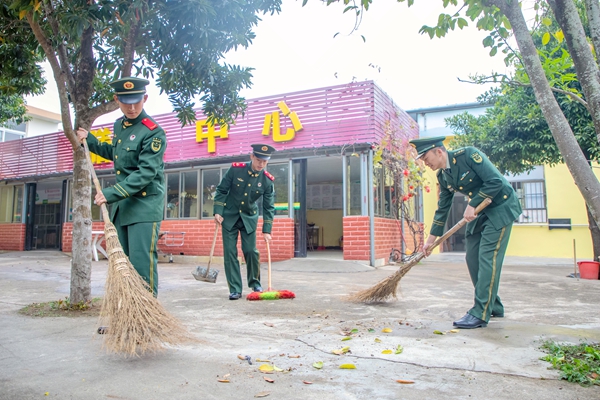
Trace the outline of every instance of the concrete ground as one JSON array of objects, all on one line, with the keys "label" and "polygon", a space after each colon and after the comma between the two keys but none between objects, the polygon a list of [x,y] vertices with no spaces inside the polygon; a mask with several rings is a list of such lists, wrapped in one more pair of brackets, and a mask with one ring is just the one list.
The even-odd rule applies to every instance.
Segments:
[{"label": "concrete ground", "polygon": [[[57,300],[69,296],[70,256],[58,252],[34,251],[0,253],[0,399],[249,399],[265,395],[277,399],[600,399],[600,387],[585,388],[565,381],[542,358],[541,343],[546,340],[575,343],[600,341],[600,280],[580,280],[566,277],[573,272],[573,260],[507,258],[499,290],[506,309],[505,318],[492,320],[487,328],[452,332],[452,321],[463,316],[472,304],[472,287],[462,255],[434,255],[415,267],[400,281],[397,301],[367,305],[348,302],[344,296],[369,287],[395,272],[396,267],[372,268],[361,263],[339,260],[340,256],[326,252],[311,252],[308,258],[273,263],[273,288],[294,291],[296,300],[260,301],[229,301],[225,276],[222,269],[215,284],[197,281],[191,275],[194,264],[159,263],[159,300],[169,311],[179,318],[200,341],[133,359],[104,353],[101,336],[96,334],[97,318],[34,318],[17,314],[17,310],[31,303]],[[93,296],[102,296],[108,261],[93,262]],[[259,372],[260,360],[269,360],[283,371],[268,375]],[[351,351],[341,356],[331,352],[348,345]],[[402,354],[383,354],[383,350],[393,350],[402,345]],[[346,333],[356,329],[351,340],[342,341]],[[354,364],[356,369],[339,369],[340,364]],[[263,284],[267,286],[266,264],[263,269]],[[324,363],[320,370],[312,366],[318,361]],[[411,380],[412,384],[400,384],[396,380]],[[237,357],[249,356],[253,364]]]}]

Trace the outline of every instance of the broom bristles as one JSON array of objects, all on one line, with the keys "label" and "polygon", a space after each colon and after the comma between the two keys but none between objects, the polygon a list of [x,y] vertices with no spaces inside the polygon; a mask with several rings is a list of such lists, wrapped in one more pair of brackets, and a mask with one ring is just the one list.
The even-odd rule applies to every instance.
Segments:
[{"label": "broom bristles", "polygon": [[149,286],[137,272],[124,252],[119,241],[116,229],[112,223],[105,221],[105,236],[109,265],[104,298],[102,304],[100,316],[100,324],[108,327],[104,337],[103,347],[110,353],[118,353],[126,355],[141,355],[148,351],[153,352],[164,350],[166,344],[177,345],[192,340],[191,336],[181,323],[164,308],[153,295]]},{"label": "broom bristles", "polygon": [[253,292],[247,295],[246,299],[250,301],[267,300],[290,299],[295,299],[295,294],[288,290],[279,290],[277,291]]},{"label": "broom bristles", "polygon": [[372,287],[368,289],[349,295],[347,300],[354,302],[368,303],[385,301],[391,298],[397,299],[396,293],[398,284],[402,277],[411,269],[414,264],[410,263],[402,267],[392,275],[384,279]]}]

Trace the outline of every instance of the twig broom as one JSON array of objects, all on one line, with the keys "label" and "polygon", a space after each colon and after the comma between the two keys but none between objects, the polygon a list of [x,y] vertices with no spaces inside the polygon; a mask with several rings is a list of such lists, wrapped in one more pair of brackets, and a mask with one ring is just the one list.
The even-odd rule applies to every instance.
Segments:
[{"label": "twig broom", "polygon": [[[175,317],[169,314],[153,295],[149,286],[136,271],[124,252],[119,240],[115,226],[111,223],[106,205],[102,203],[101,208],[104,221],[105,240],[108,257],[108,270],[104,296],[101,307],[100,318],[101,325],[107,326],[104,336],[103,347],[110,353],[117,353],[125,355],[143,355],[146,351],[155,352],[164,349],[164,344],[177,345],[192,339],[188,332]],[[91,161],[87,140],[83,141],[87,160],[90,164],[93,181],[97,191],[102,191]]]},{"label": "twig broom", "polygon": [[[384,279],[372,287],[348,296],[348,300],[355,302],[369,303],[385,301],[391,297],[397,298],[396,293],[398,284],[402,277],[408,273],[413,266],[417,264],[425,257],[425,253],[421,252],[406,264],[401,266],[394,274]],[[437,238],[432,245],[431,249],[435,248],[466,224],[468,222],[463,218],[443,235]],[[491,199],[486,199],[476,207],[475,213],[478,214],[491,203]]]},{"label": "twig broom", "polygon": [[268,255],[268,287],[267,291],[259,292],[253,292],[247,295],[246,299],[250,301],[264,300],[295,299],[295,294],[288,290],[273,290],[271,286],[271,259],[269,243],[266,242],[267,251]]}]

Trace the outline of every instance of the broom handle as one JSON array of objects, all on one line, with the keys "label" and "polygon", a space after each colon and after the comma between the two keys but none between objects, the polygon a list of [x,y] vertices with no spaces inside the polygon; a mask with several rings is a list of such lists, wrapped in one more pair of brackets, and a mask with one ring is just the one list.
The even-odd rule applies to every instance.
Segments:
[{"label": "broom handle", "polygon": [[267,241],[266,240],[266,245],[268,257],[268,291],[271,291],[271,259],[269,242]]},{"label": "broom handle", "polygon": [[209,257],[208,265],[207,266],[206,275],[208,275],[214,252],[214,251],[216,244],[217,236],[219,228],[219,224],[215,222],[215,230],[212,245]]},{"label": "broom handle", "polygon": [[[438,246],[452,235],[468,222],[465,218],[463,218],[445,233],[441,236],[436,239],[430,248],[431,251]],[[475,210],[475,214],[479,214],[484,208],[491,204],[492,200],[487,198],[477,206]],[[421,252],[417,257],[409,262],[411,265],[415,265],[425,257],[425,253]]]},{"label": "broom handle", "polygon": [[[438,246],[456,232],[463,226],[468,222],[465,218],[463,218],[446,232],[435,240],[431,247],[433,249]],[[493,201],[487,197],[477,206],[475,210],[475,214],[477,215]]]},{"label": "broom handle", "polygon": [[[84,137],[83,141],[84,149],[85,149],[86,159],[89,163],[91,171],[92,179],[98,193],[102,191],[100,183],[98,179],[92,162],[87,140]],[[110,221],[108,211],[105,204],[103,204],[100,206],[104,221]]]}]

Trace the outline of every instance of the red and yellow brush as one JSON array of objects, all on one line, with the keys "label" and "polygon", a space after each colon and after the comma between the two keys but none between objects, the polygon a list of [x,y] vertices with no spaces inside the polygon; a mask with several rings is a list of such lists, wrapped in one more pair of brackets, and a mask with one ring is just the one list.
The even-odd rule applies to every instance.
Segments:
[{"label": "red and yellow brush", "polygon": [[296,298],[293,292],[286,290],[273,290],[271,287],[271,260],[269,243],[267,241],[266,243],[268,258],[268,287],[267,291],[259,292],[253,292],[247,295],[246,299],[250,301],[265,300],[292,299]]}]

